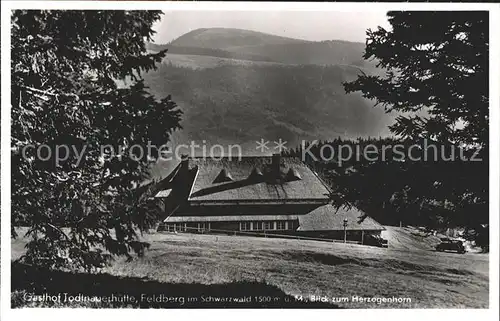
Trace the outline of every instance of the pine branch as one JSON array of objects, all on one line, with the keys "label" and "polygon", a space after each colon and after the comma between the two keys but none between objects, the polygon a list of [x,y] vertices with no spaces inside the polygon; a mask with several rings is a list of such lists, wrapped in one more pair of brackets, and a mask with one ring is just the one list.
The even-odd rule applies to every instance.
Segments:
[{"label": "pine branch", "polygon": [[32,92],[37,97],[41,98],[45,100],[45,97],[39,96],[35,94],[41,94],[47,96],[55,97],[57,101],[60,96],[64,97],[73,98],[79,100],[79,96],[73,93],[56,93],[31,87],[21,85],[20,87],[28,91]]}]

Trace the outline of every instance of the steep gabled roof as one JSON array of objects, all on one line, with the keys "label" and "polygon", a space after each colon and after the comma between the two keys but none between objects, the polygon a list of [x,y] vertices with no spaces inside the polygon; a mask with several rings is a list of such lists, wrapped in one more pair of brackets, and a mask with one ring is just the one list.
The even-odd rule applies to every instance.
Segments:
[{"label": "steep gabled roof", "polygon": [[347,223],[346,230],[368,230],[379,231],[386,230],[383,226],[370,217],[364,215],[364,213],[354,207],[348,208],[343,207],[338,209],[331,205],[325,205],[317,208],[306,215],[299,216],[299,231],[337,230],[343,230],[344,219],[347,219]]},{"label": "steep gabled roof", "polygon": [[[198,172],[193,183],[193,187],[188,199],[190,201],[210,202],[219,201],[278,201],[282,202],[303,200],[328,201],[329,197],[329,189],[305,163],[294,157],[281,157],[281,164],[280,169],[283,180],[267,179],[271,177],[270,173],[272,157],[250,157],[232,158],[226,157],[221,159],[207,158],[188,158],[190,168],[197,166]],[[232,181],[219,183],[215,181],[223,169],[231,173]],[[249,179],[250,175],[255,168],[262,169],[263,179],[259,180]],[[291,168],[294,175],[301,179],[286,180],[286,174]]]}]

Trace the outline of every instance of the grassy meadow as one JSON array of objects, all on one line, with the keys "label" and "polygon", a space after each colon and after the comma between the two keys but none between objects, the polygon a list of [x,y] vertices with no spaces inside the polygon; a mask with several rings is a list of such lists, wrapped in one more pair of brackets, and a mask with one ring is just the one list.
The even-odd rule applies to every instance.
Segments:
[{"label": "grassy meadow", "polygon": [[[192,307],[260,307],[286,307],[398,308],[488,308],[488,255],[471,253],[463,255],[451,253],[439,253],[429,250],[391,248],[385,249],[359,245],[313,241],[258,238],[235,236],[154,233],[142,236],[151,242],[151,247],[142,258],[134,258],[131,262],[119,258],[109,267],[97,274],[40,271],[36,269],[13,265],[13,307],[28,306],[58,306],[52,303],[26,302],[26,293],[58,293],[70,291],[92,295],[107,295],[113,292],[132,293],[138,298],[144,293],[169,293],[173,295],[198,296],[198,301],[190,303]],[[215,297],[239,296],[252,297],[252,302],[217,303],[199,301],[204,295]],[[370,302],[353,300],[353,296],[366,297],[409,298],[412,302]],[[12,248],[13,260],[23,254],[25,239],[13,240]],[[73,302],[61,306],[72,306],[109,307],[103,303],[82,304]],[[185,304],[172,303],[161,307],[175,307],[190,306]],[[152,307],[144,303],[138,303],[130,307]],[[272,302],[256,302],[264,299]],[[315,302],[311,302],[311,296],[315,298]]]}]

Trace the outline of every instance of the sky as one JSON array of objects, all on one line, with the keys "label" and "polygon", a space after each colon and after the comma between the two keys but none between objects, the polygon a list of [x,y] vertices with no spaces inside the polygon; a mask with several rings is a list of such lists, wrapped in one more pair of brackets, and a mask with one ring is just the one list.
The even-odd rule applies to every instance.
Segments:
[{"label": "sky", "polygon": [[190,31],[200,28],[220,27],[245,29],[263,32],[281,36],[315,41],[328,40],[343,40],[359,42],[365,42],[367,28],[376,29],[378,25],[388,28],[388,24],[385,11],[377,11],[372,10],[363,12],[339,12],[331,11],[327,12],[313,11],[308,12],[304,11],[187,11],[164,11],[162,18],[154,27],[157,32],[154,38],[155,42],[159,44],[166,43]]}]

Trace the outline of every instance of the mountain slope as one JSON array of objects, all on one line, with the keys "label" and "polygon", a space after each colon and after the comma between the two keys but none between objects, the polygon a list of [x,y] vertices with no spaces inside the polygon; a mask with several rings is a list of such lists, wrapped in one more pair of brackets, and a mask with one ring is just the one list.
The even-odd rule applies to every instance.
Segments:
[{"label": "mountain slope", "polygon": [[[329,140],[336,137],[351,138],[389,135],[387,126],[393,122],[394,116],[386,113],[380,108],[372,108],[373,103],[365,99],[358,93],[346,95],[342,82],[354,80],[361,71],[371,75],[376,72],[372,65],[365,65],[362,59],[365,44],[342,41],[331,41],[315,42],[286,38],[250,31],[235,29],[212,28],[196,30],[180,37],[167,45],[149,45],[149,50],[156,51],[168,48],[167,56],[157,70],[147,73],[144,78],[151,91],[159,98],[170,94],[184,112],[181,124],[184,128],[173,137],[176,144],[205,141],[208,146],[216,144],[226,145],[239,144],[245,154],[259,154],[255,142],[263,139],[272,142],[281,139],[287,142],[287,147],[294,148],[304,140]],[[262,152],[267,154],[274,151],[270,149]]]},{"label": "mountain slope", "polygon": [[186,67],[197,69],[212,68],[227,65],[284,65],[279,63],[257,60],[242,59],[221,57],[208,56],[202,55],[178,54],[173,54],[169,53],[163,61],[163,63],[170,64],[175,66]]},{"label": "mountain slope", "polygon": [[323,41],[309,41],[283,37],[252,31],[227,28],[209,28],[194,30],[174,40],[170,43],[162,45],[154,44],[149,44],[148,49],[155,51],[167,49],[174,54],[184,54],[257,61],[263,61],[290,64],[347,65],[355,65],[359,67],[374,69],[374,64],[363,61],[364,43],[335,40]]},{"label": "mountain slope", "polygon": [[351,64],[363,66],[362,56],[364,52],[365,45],[361,43],[338,41],[324,41],[322,42],[296,43],[282,44],[269,44],[254,46],[244,46],[231,48],[228,51],[236,53],[244,53],[248,55],[262,56],[267,57],[270,61],[274,61],[289,64],[314,64],[325,65],[344,64],[351,65]]},{"label": "mountain slope", "polygon": [[243,52],[234,52],[218,49],[207,48],[197,47],[185,47],[170,45],[161,45],[148,43],[147,49],[152,52],[158,52],[167,49],[169,54],[188,55],[193,55],[214,57],[223,58],[245,60],[255,61],[272,62],[277,62],[264,55],[253,54],[242,51]]},{"label": "mountain slope", "polygon": [[182,123],[183,129],[181,133],[183,142],[194,140],[198,142],[205,140],[211,144],[238,144],[249,147],[255,154],[255,141],[263,139],[272,141],[282,139],[288,142],[288,147],[294,147],[302,140],[329,139],[340,136],[347,138],[362,136],[375,136],[387,134],[387,125],[391,123],[393,118],[379,109],[371,108],[372,103],[364,99],[358,94],[346,95],[341,82],[352,80],[358,75],[359,69],[348,66],[293,66],[252,64],[248,65],[224,65],[212,68],[199,69],[183,68],[168,64],[162,64],[158,69],[145,75],[146,83],[157,97],[163,97],[171,93],[173,98],[184,111]]},{"label": "mountain slope", "polygon": [[283,37],[254,31],[231,28],[203,28],[194,30],[183,35],[171,42],[170,45],[180,47],[193,47],[228,50],[234,47],[273,44],[280,44],[303,43],[308,41]]}]

